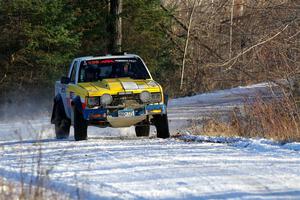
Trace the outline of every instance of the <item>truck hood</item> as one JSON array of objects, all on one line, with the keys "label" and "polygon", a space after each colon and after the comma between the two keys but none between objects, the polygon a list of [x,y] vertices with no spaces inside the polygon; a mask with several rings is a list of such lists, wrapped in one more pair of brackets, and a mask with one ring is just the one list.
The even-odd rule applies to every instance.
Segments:
[{"label": "truck hood", "polygon": [[101,81],[93,82],[81,83],[77,84],[88,92],[89,96],[100,96],[104,94],[116,95],[121,92],[126,92],[139,93],[143,91],[155,92],[159,92],[161,91],[160,86],[158,83],[152,80],[145,80],[126,78],[115,78],[111,79],[105,79]]}]

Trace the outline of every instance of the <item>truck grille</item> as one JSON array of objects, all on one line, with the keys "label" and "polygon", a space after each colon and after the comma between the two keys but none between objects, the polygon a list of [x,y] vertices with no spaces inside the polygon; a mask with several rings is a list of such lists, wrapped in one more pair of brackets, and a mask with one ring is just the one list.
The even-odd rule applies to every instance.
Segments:
[{"label": "truck grille", "polygon": [[113,96],[113,102],[110,104],[113,106],[124,105],[125,103],[126,107],[128,106],[132,106],[137,107],[135,106],[140,106],[142,103],[139,98],[139,94],[126,94],[122,95],[117,95]]}]

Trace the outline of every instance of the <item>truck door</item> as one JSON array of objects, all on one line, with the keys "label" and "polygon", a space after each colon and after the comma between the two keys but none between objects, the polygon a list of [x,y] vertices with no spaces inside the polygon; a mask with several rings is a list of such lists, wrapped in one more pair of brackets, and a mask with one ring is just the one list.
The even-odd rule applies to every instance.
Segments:
[{"label": "truck door", "polygon": [[70,69],[68,77],[70,78],[70,83],[67,85],[66,86],[64,96],[62,94],[62,97],[64,101],[64,107],[67,109],[65,110],[69,118],[70,116],[71,118],[71,113],[72,109],[71,105],[72,95],[72,91],[67,90],[67,87],[71,86],[69,85],[74,85],[76,80],[76,72],[78,61],[74,61],[71,66]]}]

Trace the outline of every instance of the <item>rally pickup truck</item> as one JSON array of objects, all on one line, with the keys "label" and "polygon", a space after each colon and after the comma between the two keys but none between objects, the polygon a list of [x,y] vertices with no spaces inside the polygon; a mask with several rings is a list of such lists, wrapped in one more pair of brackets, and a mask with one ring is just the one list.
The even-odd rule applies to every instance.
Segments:
[{"label": "rally pickup truck", "polygon": [[55,85],[55,95],[51,123],[55,125],[56,139],[64,139],[69,137],[70,130],[70,126],[74,125],[74,137],[76,141],[87,139],[87,129],[90,125],[102,128],[109,127],[126,127],[135,126],[136,137],[149,136],[150,129],[150,125],[155,125],[158,138],[167,138],[170,136],[167,116],[167,96],[164,95],[162,87],[153,79],[143,60],[138,55],[126,54],[82,57],[77,58],[72,61],[67,77],[62,77]]}]

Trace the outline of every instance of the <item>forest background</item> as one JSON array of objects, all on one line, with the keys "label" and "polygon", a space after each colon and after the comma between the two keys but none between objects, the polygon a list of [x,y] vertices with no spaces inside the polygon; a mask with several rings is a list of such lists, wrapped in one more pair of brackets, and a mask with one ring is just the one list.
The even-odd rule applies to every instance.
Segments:
[{"label": "forest background", "polygon": [[[116,37],[115,22],[121,19],[121,49],[125,52],[138,54],[144,59],[155,80],[162,84],[166,92],[172,97],[191,95],[198,93],[244,85],[265,81],[275,82],[282,79],[289,80],[294,78],[299,73],[300,61],[300,4],[298,0],[150,0],[10,0],[0,0],[0,111],[5,112],[4,107],[24,105],[29,99],[33,107],[46,107],[50,110],[54,92],[54,82],[67,73],[71,60],[75,57],[90,55],[99,55],[109,53],[115,50],[112,44]],[[122,7],[117,13],[113,7],[117,5]]]}]

